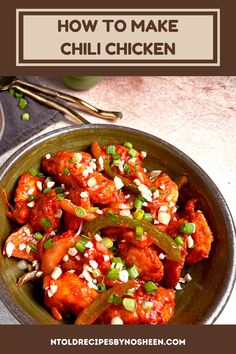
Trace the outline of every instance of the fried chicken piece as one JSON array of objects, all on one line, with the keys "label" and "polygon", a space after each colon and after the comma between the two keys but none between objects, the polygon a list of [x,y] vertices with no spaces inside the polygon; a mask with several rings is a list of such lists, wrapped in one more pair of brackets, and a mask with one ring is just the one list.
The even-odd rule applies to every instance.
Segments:
[{"label": "fried chicken piece", "polygon": [[163,277],[164,273],[164,268],[162,263],[158,256],[157,252],[154,248],[150,247],[142,249],[137,248],[128,244],[125,242],[119,245],[119,250],[120,256],[125,262],[128,267],[131,267],[132,265],[136,265],[143,280],[151,280],[156,282],[160,281]]},{"label": "fried chicken piece", "polygon": [[38,253],[33,251],[32,248],[26,246],[29,246],[29,244],[34,244],[37,248],[38,242],[38,241],[33,238],[33,230],[30,224],[26,224],[18,230],[9,235],[6,241],[4,246],[3,255],[7,255],[9,257],[16,257],[16,258],[28,260],[30,263],[34,260],[39,258],[39,254]]},{"label": "fried chicken piece", "polygon": [[73,162],[73,156],[77,153],[62,151],[55,154],[55,156],[49,159],[44,159],[42,162],[42,169],[52,176],[55,181],[65,184],[67,188],[77,189],[82,187],[88,192],[93,203],[108,204],[113,202],[119,200],[119,196],[113,181],[107,178],[95,170],[96,166],[92,160],[92,156],[84,152],[76,152],[82,156],[82,160],[78,163]]},{"label": "fried chicken piece", "polygon": [[[113,305],[107,310],[102,315],[99,320],[102,324],[110,324],[112,319],[116,317],[121,318],[124,324],[166,324],[174,314],[175,298],[175,291],[171,289],[166,289],[159,286],[157,291],[154,295],[150,294],[147,294],[145,290],[141,288],[135,293],[133,299],[135,299],[135,311],[133,312],[126,310],[123,305],[117,306]],[[151,303],[152,308],[148,310],[145,310],[145,306],[147,303]]]},{"label": "fried chicken piece", "polygon": [[43,180],[42,178],[34,177],[28,173],[24,173],[20,178],[17,185],[14,196],[14,202],[15,204],[11,211],[7,213],[7,217],[8,217],[19,224],[23,225],[27,223],[29,219],[30,213],[30,208],[26,205],[29,203],[28,198],[31,196],[37,197],[40,194],[37,188],[37,182],[42,182]]},{"label": "fried chicken piece", "polygon": [[213,241],[213,235],[209,227],[206,219],[203,213],[199,210],[195,211],[196,200],[190,200],[186,206],[186,213],[187,221],[195,224],[195,232],[190,235],[194,241],[194,247],[189,249],[186,258],[186,264],[191,265],[202,260],[203,259],[208,257],[211,249],[211,245]]},{"label": "fried chicken piece", "polygon": [[34,207],[31,209],[30,218],[30,223],[32,227],[35,231],[44,231],[49,233],[55,230],[59,227],[60,223],[60,219],[58,216],[58,210],[60,210],[58,199],[57,199],[55,190],[53,190],[46,194],[41,194],[36,202]]},{"label": "fried chicken piece", "polygon": [[66,272],[61,275],[56,281],[49,275],[45,277],[43,282],[44,296],[45,305],[50,309],[53,317],[57,320],[62,320],[63,315],[73,314],[77,316],[80,311],[90,303],[98,296],[98,292],[88,286],[86,281],[82,279],[77,275],[72,273]]}]

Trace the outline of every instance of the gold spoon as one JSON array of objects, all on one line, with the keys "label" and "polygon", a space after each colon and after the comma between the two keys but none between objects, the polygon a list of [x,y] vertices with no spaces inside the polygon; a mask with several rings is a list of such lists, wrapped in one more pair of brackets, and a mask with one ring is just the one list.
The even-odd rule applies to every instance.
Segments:
[{"label": "gold spoon", "polygon": [[64,105],[51,100],[34,92],[33,90],[43,93],[55,98],[59,98],[66,101],[83,110],[91,114],[100,118],[112,120],[120,119],[122,117],[122,113],[120,112],[105,111],[95,107],[89,103],[78,98],[61,92],[38,85],[33,84],[20,80],[18,80],[13,77],[0,77],[0,90],[7,90],[13,88],[22,93],[28,96],[49,107],[58,110],[71,119],[77,123],[78,119],[84,123],[89,124],[87,120],[78,113],[72,109]]}]

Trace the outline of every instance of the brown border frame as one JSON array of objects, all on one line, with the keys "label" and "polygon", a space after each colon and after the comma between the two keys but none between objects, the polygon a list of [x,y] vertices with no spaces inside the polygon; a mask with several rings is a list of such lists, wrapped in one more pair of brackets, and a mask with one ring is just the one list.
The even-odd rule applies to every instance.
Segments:
[{"label": "brown border frame", "polygon": [[[150,15],[177,15],[175,14],[182,15],[211,15],[213,18],[213,59],[211,60],[170,60],[159,59],[147,60],[120,60],[116,59],[110,60],[100,60],[96,59],[86,60],[75,60],[71,59],[63,60],[32,60],[28,60],[24,59],[23,52],[24,44],[23,40],[24,36],[24,16],[31,15],[29,16],[40,15],[56,15],[62,12],[57,10],[53,11],[37,10],[39,11],[27,11],[20,9],[16,9],[16,19],[18,19],[18,38],[16,38],[16,42],[18,45],[18,62],[16,60],[16,65],[20,66],[23,64],[35,64],[35,66],[41,64],[75,64],[76,67],[79,64],[93,64],[98,65],[103,63],[106,64],[113,64],[116,66],[115,64],[165,64],[194,64],[207,64],[220,65],[220,57],[218,57],[219,50],[218,49],[218,32],[219,22],[218,13],[219,9],[202,11],[204,10],[188,11],[180,11],[184,9],[171,11],[167,11],[159,9],[158,11],[152,11],[148,10],[141,12]],[[87,11],[71,11],[65,10],[62,15],[99,15],[103,14],[110,15],[122,15],[127,14],[131,15],[140,14],[140,12],[135,11],[127,11],[118,9],[118,11],[93,11],[95,10]]]}]

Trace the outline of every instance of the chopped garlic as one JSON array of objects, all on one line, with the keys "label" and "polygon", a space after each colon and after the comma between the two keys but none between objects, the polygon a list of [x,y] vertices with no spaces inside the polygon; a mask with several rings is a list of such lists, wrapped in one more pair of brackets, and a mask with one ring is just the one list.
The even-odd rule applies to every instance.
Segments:
[{"label": "chopped garlic", "polygon": [[101,240],[102,242],[102,237],[98,234],[97,233],[94,237],[96,241],[100,242]]},{"label": "chopped garlic", "polygon": [[30,201],[32,202],[27,203],[27,205],[29,208],[33,208],[35,206],[35,202],[34,201]]},{"label": "chopped garlic", "polygon": [[92,249],[94,247],[92,242],[90,241],[88,241],[85,245],[86,248]]},{"label": "chopped garlic", "polygon": [[123,325],[123,320],[119,317],[118,316],[113,318],[112,317],[111,324],[112,325]]},{"label": "chopped garlic", "polygon": [[192,278],[188,272],[184,277],[184,279],[188,282],[189,282],[193,279]]},{"label": "chopped garlic", "polygon": [[25,243],[21,243],[21,245],[20,243],[18,247],[20,251],[24,251],[22,250],[26,249],[26,244]]},{"label": "chopped garlic", "polygon": [[102,156],[99,156],[98,161],[99,166],[100,170],[103,170],[104,168],[104,161]]},{"label": "chopped garlic", "polygon": [[47,159],[47,160],[51,158],[51,155],[50,154],[46,154],[45,158]]},{"label": "chopped garlic", "polygon": [[175,287],[176,290],[181,290],[182,288],[180,284],[181,283],[177,283]]},{"label": "chopped garlic", "polygon": [[119,214],[122,216],[130,216],[131,214],[130,210],[120,210]]},{"label": "chopped garlic", "polygon": [[163,224],[166,225],[168,225],[170,221],[171,215],[169,213],[163,212],[159,212],[158,215],[158,221]]},{"label": "chopped garlic", "polygon": [[88,192],[86,191],[84,191],[80,193],[80,197],[83,198],[88,198],[89,196]]},{"label": "chopped garlic", "polygon": [[95,177],[91,177],[87,182],[88,187],[92,187],[91,188],[97,185],[97,181],[96,181]]},{"label": "chopped garlic", "polygon": [[144,159],[147,155],[147,152],[143,151],[141,151],[141,154]]},{"label": "chopped garlic", "polygon": [[47,183],[47,188],[52,188],[55,184],[55,182],[54,181],[50,181],[48,182]]},{"label": "chopped garlic", "polygon": [[190,236],[188,236],[187,239],[187,247],[189,248],[193,248],[194,246],[194,241],[192,237]]},{"label": "chopped garlic", "polygon": [[78,252],[76,248],[74,246],[73,248],[69,248],[68,252],[67,253],[71,256],[76,256]]},{"label": "chopped garlic", "polygon": [[165,254],[161,253],[159,255],[159,259],[162,260],[164,260],[166,256]]},{"label": "chopped garlic", "polygon": [[115,175],[114,182],[115,186],[117,190],[121,189],[124,185],[121,179],[122,178],[120,178],[116,176]]},{"label": "chopped garlic", "polygon": [[55,280],[56,280],[61,276],[62,272],[62,271],[60,267],[55,267],[51,275],[51,277]]},{"label": "chopped garlic", "polygon": [[41,181],[37,181],[36,184],[37,189],[41,192],[43,188],[43,185]]},{"label": "chopped garlic", "polygon": [[110,259],[109,255],[103,255],[103,258],[105,262],[110,260]]},{"label": "chopped garlic", "polygon": [[158,188],[153,194],[154,199],[158,198],[160,195]]},{"label": "chopped garlic", "polygon": [[127,282],[129,278],[129,275],[127,270],[121,270],[119,274],[119,280],[121,280],[123,282]]},{"label": "chopped garlic", "polygon": [[69,255],[68,254],[63,257],[63,261],[66,262],[69,260]]},{"label": "chopped garlic", "polygon": [[94,260],[90,260],[89,262],[90,266],[94,269],[97,269],[98,267],[98,263]]},{"label": "chopped garlic", "polygon": [[15,246],[12,242],[8,242],[6,246],[6,253],[7,257],[11,257],[14,249],[15,247]]}]

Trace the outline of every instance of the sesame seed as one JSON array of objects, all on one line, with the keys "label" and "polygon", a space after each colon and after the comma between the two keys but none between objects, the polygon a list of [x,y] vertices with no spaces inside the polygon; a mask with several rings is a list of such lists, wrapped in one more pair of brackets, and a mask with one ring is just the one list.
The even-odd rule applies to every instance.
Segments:
[{"label": "sesame seed", "polygon": [[70,271],[66,271],[73,274],[74,272],[75,274],[75,270],[68,270]]},{"label": "sesame seed", "polygon": [[125,195],[124,197],[126,200],[130,198],[132,196],[129,194]]},{"label": "sesame seed", "polygon": [[103,211],[99,209],[95,212],[99,215],[102,215],[103,213]]},{"label": "sesame seed", "polygon": [[167,187],[163,184],[162,183],[159,187],[160,189],[165,190],[166,188]]},{"label": "sesame seed", "polygon": [[51,158],[51,155],[50,154],[46,154],[45,158],[47,159],[47,160]]},{"label": "sesame seed", "polygon": [[33,208],[35,206],[35,202],[33,201],[28,203],[27,202],[27,206],[30,208]]},{"label": "sesame seed", "polygon": [[188,236],[187,239],[187,244],[188,248],[193,248],[194,244],[194,241],[192,237],[190,236]]}]

